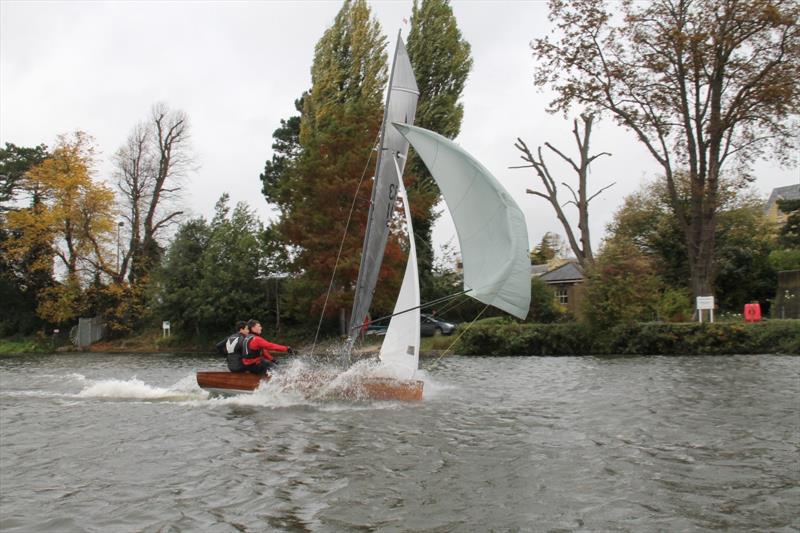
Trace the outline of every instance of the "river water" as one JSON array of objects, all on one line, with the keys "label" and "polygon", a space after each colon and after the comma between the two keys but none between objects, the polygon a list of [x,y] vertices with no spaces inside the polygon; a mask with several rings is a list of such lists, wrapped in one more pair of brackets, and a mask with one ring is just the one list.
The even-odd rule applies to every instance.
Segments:
[{"label": "river water", "polygon": [[[210,356],[62,354],[0,357],[0,531],[160,531],[431,531],[798,531],[800,527],[800,358],[788,356],[581,358],[455,358],[424,362],[425,398],[420,403],[308,400],[277,383],[248,397],[213,398],[195,386],[194,371],[221,365]],[[302,361],[285,366],[286,377]]]}]

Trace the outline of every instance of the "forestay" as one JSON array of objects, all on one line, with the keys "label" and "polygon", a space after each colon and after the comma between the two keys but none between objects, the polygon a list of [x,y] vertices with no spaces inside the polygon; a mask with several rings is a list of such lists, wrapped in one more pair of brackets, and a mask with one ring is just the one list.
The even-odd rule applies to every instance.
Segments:
[{"label": "forestay", "polygon": [[[409,58],[403,42],[398,33],[398,38],[386,102],[368,220],[359,270],[359,275],[355,290],[350,326],[350,338],[355,339],[369,310],[383,258],[398,190],[398,178],[401,177],[408,149],[408,142],[396,129],[387,126],[394,122],[413,124],[419,92]],[[394,159],[400,155],[396,165]]]},{"label": "forestay", "polygon": [[527,230],[523,213],[505,189],[483,165],[452,141],[434,132],[406,124],[394,123],[395,128],[410,142],[429,170],[439,187],[455,225],[461,249],[464,277],[464,287],[473,298],[523,319],[527,316],[530,303],[530,265]]}]

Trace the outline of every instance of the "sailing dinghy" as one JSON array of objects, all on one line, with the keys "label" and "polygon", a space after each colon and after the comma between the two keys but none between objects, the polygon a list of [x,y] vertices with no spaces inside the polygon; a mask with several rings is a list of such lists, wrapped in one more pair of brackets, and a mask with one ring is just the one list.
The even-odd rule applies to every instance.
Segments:
[{"label": "sailing dinghy", "polygon": [[[354,345],[364,324],[369,323],[368,312],[377,281],[397,199],[402,197],[404,221],[408,236],[408,258],[400,291],[378,356],[379,364],[369,369],[368,375],[353,375],[335,396],[382,400],[422,400],[424,382],[417,378],[420,337],[420,294],[416,251],[409,203],[402,178],[409,142],[425,164],[439,187],[455,226],[462,254],[464,292],[471,297],[523,319],[527,316],[530,303],[530,278],[527,228],[522,211],[506,190],[482,164],[452,141],[434,132],[412,125],[419,93],[403,41],[398,38],[381,135],[376,173],[350,324],[350,349]],[[202,373],[198,373],[198,384],[210,391],[209,381],[200,382]],[[255,381],[250,390],[255,389],[262,381]]]},{"label": "sailing dinghy", "polygon": [[[364,318],[367,315],[377,281],[395,209],[395,205],[409,143],[401,133],[389,125],[396,122],[413,124],[419,92],[406,48],[399,32],[389,82],[385,105],[369,212],[352,315],[361,317],[361,321],[351,330],[353,342],[357,337]],[[212,372],[197,372],[197,381],[200,388],[217,393],[234,394],[244,392],[251,392],[269,380],[258,380],[244,373]],[[422,399],[422,382],[409,382],[399,389],[391,388],[397,382],[382,377],[368,380],[361,380],[354,386],[359,390],[351,391],[357,396],[380,399]],[[418,355],[418,341],[413,343],[417,348]]]}]

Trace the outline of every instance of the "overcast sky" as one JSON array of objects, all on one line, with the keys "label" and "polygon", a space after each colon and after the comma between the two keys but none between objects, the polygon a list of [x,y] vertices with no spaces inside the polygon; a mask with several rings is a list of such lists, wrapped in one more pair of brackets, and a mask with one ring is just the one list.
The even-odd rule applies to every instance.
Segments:
[{"label": "overcast sky", "polygon": [[[99,176],[111,180],[110,158],[157,101],[189,113],[193,148],[199,168],[190,177],[184,202],[192,214],[210,217],[219,195],[228,191],[234,201],[247,201],[266,222],[272,213],[260,192],[263,163],[271,157],[272,132],[294,112],[293,101],[310,87],[310,69],[316,43],[332,22],[342,1],[193,2],[0,2],[0,142],[28,146],[44,143],[52,146],[57,135],[81,129],[94,136],[101,154]],[[466,113],[457,142],[481,161],[514,195],[527,218],[531,243],[536,245],[547,230],[565,234],[545,200],[524,193],[526,188],[542,187],[531,170],[511,170],[507,167],[522,163],[512,143],[520,136],[533,148],[547,141],[576,156],[571,120],[544,112],[550,96],[539,92],[532,84],[533,61],[528,43],[550,31],[545,1],[453,0],[453,9],[464,38],[471,44],[474,64],[462,99]],[[608,151],[614,155],[596,160],[589,180],[594,190],[618,183],[592,202],[590,214],[595,249],[621,199],[658,175],[658,168],[630,133],[605,120],[596,127],[591,152]],[[387,53],[391,57],[398,28],[407,36],[412,0],[370,2],[389,42]],[[755,189],[766,197],[773,188],[800,182],[798,157],[790,169],[770,162],[758,163]],[[434,233],[437,247],[455,237],[446,215]],[[564,180],[574,184],[574,176],[561,166]]]}]

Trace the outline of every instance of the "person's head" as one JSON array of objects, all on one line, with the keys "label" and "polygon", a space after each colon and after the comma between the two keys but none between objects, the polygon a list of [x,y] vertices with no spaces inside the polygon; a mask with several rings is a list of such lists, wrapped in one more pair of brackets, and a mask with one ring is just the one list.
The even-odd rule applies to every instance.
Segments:
[{"label": "person's head", "polygon": [[243,334],[247,334],[249,331],[248,323],[244,321],[237,321],[236,325],[236,329],[239,333]]},{"label": "person's head", "polygon": [[260,335],[262,331],[262,326],[260,322],[256,320],[252,319],[248,321],[247,326],[248,327],[250,332],[256,334],[256,335]]}]

